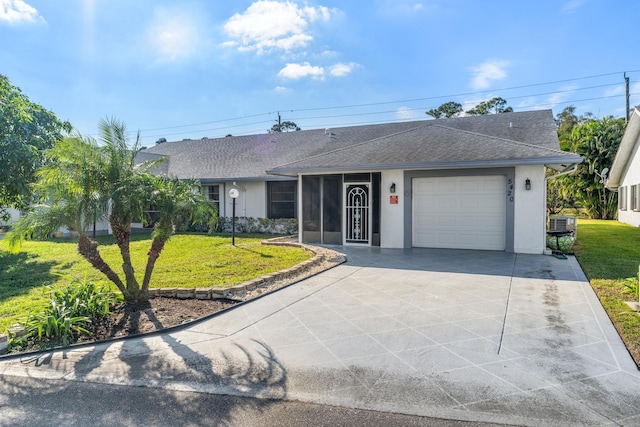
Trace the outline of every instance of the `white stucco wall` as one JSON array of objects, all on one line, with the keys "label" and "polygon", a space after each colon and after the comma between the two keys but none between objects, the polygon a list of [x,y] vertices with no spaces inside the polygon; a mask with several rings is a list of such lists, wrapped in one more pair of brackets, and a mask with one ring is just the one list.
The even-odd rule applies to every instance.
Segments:
[{"label": "white stucco wall", "polygon": [[240,192],[239,196],[236,200],[236,217],[243,217],[266,218],[266,182],[238,182],[236,187],[229,183],[224,186],[226,190],[224,193],[224,201],[220,201],[225,204],[225,217],[232,217],[232,200],[228,195],[230,188],[237,188]]},{"label": "white stucco wall", "polygon": [[[381,199],[380,232],[380,246],[383,248],[402,248],[404,244],[404,170],[389,170],[381,172]],[[390,196],[397,196],[398,200],[398,204],[391,204]],[[390,193],[390,187],[394,182],[396,187],[395,193]]]},{"label": "white stucco wall", "polygon": [[638,148],[639,143],[636,143],[636,148],[633,153],[627,169],[623,172],[618,189],[620,191],[623,186],[627,194],[627,210],[618,210],[618,221],[638,227],[640,226],[640,211],[635,211],[631,209],[631,192],[630,187],[637,184],[640,184],[640,154]]},{"label": "white stucco wall", "polygon": [[[520,166],[515,168],[514,225],[514,253],[542,254],[545,247],[546,220],[545,193],[545,166]],[[531,190],[527,191],[524,186],[527,178],[531,181]]]}]

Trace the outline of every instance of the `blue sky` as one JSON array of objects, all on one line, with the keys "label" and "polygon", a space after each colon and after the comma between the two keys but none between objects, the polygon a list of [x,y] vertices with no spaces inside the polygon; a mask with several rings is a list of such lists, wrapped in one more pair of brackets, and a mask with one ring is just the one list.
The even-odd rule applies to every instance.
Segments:
[{"label": "blue sky", "polygon": [[624,71],[631,78],[631,105],[640,104],[640,60],[633,39],[640,13],[640,2],[633,0],[538,0],[534,1],[422,0],[213,1],[199,0],[0,0],[0,71],[34,101],[46,107],[87,136],[96,134],[98,119],[112,116],[125,121],[131,131],[141,130],[143,145],[151,146],[160,136],[169,140],[263,133],[277,120],[277,113],[305,129],[427,118],[425,111],[450,100],[469,108],[496,95],[506,99],[516,111],[552,108],[555,115],[568,105],[576,105],[578,113],[591,112],[597,116],[624,116]]}]

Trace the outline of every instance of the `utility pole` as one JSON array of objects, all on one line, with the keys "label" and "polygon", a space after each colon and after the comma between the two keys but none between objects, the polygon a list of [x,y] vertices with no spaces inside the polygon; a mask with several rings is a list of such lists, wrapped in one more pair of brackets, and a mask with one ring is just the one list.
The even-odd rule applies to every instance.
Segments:
[{"label": "utility pole", "polygon": [[629,77],[627,77],[626,72],[624,73],[626,92],[626,111],[625,109],[626,114],[625,115],[626,119],[626,123],[628,123],[630,118],[629,116],[630,114],[630,96],[629,81]]},{"label": "utility pole", "polygon": [[[278,131],[280,132],[282,131],[281,116],[278,110]],[[628,87],[628,82],[627,85]]]}]

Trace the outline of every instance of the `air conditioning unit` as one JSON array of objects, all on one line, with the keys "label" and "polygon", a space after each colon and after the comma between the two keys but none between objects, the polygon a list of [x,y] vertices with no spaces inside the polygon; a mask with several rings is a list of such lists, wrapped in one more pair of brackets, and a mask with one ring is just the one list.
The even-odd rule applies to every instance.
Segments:
[{"label": "air conditioning unit", "polygon": [[573,237],[576,238],[577,232],[577,218],[572,216],[555,216],[549,218],[549,227],[548,231],[556,233],[563,232],[570,232]]}]

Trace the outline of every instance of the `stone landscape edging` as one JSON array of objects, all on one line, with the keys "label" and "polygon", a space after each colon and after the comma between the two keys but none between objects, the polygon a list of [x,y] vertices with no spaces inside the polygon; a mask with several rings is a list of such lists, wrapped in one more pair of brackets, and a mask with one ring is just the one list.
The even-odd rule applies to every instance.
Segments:
[{"label": "stone landscape edging", "polygon": [[222,289],[214,287],[188,288],[149,288],[149,298],[162,297],[167,298],[208,300],[215,299],[226,299],[245,300],[247,292],[254,291],[259,291],[263,288],[270,286],[272,282],[289,278],[304,273],[304,271],[319,265],[326,260],[328,252],[341,256],[344,258],[339,264],[347,260],[343,255],[331,250],[292,241],[292,236],[285,236],[265,240],[260,243],[264,245],[298,247],[314,254],[312,258],[304,261],[292,267],[272,273],[266,274],[231,287]]}]

